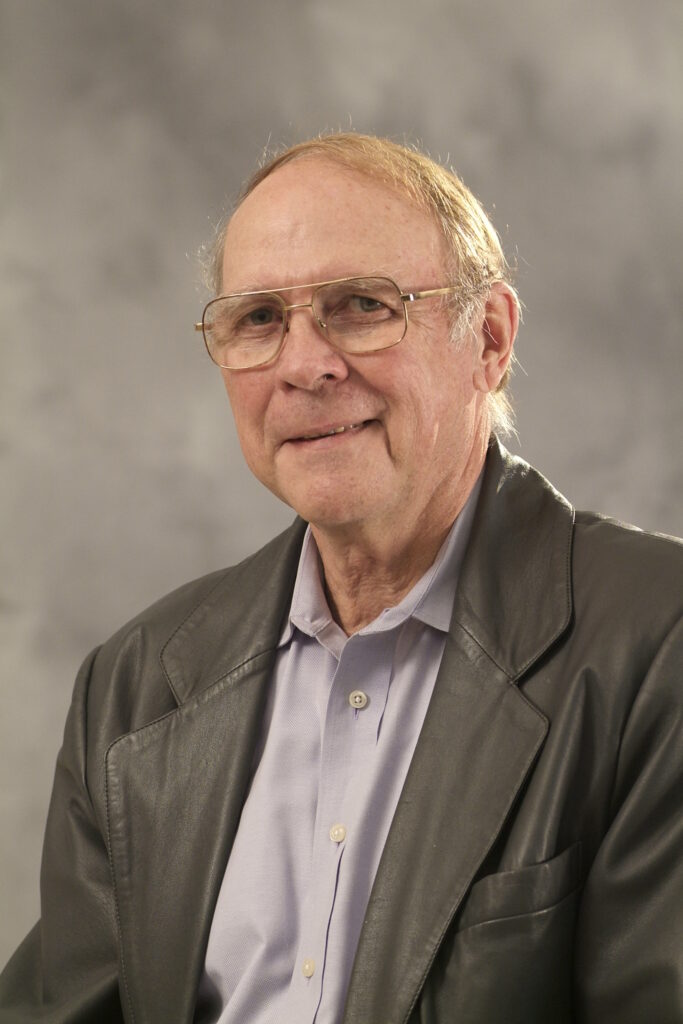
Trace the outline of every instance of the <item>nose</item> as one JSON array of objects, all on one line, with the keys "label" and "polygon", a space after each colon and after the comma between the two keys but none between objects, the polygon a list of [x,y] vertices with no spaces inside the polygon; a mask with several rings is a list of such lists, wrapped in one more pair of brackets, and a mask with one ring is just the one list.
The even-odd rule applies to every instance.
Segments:
[{"label": "nose", "polygon": [[286,332],[282,347],[275,364],[275,372],[284,383],[307,390],[317,390],[323,381],[342,380],[348,376],[349,370],[342,354],[332,347],[327,339],[310,303],[288,306]]}]

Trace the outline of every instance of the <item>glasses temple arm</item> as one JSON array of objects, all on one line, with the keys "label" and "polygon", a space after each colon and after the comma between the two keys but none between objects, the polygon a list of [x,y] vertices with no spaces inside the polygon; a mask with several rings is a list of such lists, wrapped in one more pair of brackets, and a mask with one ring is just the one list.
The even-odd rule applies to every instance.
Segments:
[{"label": "glasses temple arm", "polygon": [[437,295],[441,295],[451,293],[460,290],[460,286],[448,286],[444,287],[416,292],[404,293],[400,296],[402,301],[412,301]]}]

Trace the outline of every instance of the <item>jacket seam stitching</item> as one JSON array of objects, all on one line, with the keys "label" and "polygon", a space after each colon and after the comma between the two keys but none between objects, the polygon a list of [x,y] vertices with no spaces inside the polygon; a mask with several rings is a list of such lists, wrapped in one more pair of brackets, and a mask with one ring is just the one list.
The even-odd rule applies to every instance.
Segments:
[{"label": "jacket seam stitching", "polygon": [[[108,838],[108,858],[112,883],[117,931],[119,940],[119,959],[121,967],[121,978],[126,999],[131,1015],[132,1024],[135,1024],[135,1015],[128,980],[123,949],[123,943],[120,904],[113,860],[111,816],[111,805],[108,766],[109,754],[118,743],[127,738],[162,722],[180,710],[180,706],[152,721],[113,740],[107,749],[104,756],[105,774],[105,798]],[[215,685],[260,656],[269,653],[276,648],[268,648],[251,656],[217,679],[211,685]]]},{"label": "jacket seam stitching", "polygon": [[[619,812],[621,805],[615,807],[615,795],[622,759],[624,740],[630,724],[634,709],[652,671],[654,664],[663,648],[671,636],[683,622],[683,616],[676,618],[671,626],[664,635],[656,648],[633,696],[627,711],[624,716],[623,723],[615,755],[613,776],[611,782],[608,805],[609,811],[609,823],[607,827],[607,832],[611,828]],[[627,799],[628,793],[622,801]]]},{"label": "jacket seam stitching", "polygon": [[161,647],[159,653],[159,661],[161,669],[175,699],[179,705],[182,703],[178,695],[172,682],[163,660],[164,654],[168,646],[180,630],[185,626],[188,621],[198,610],[224,582],[230,571],[228,568],[220,576],[214,585],[201,598],[191,609],[185,617],[176,627]]},{"label": "jacket seam stitching", "polygon": [[572,609],[570,574],[569,569],[571,560],[572,540],[570,535],[570,541],[567,547],[565,580],[566,579],[567,610],[558,628],[550,637],[547,642],[512,674],[508,671],[484,645],[465,623],[459,619],[458,623],[463,630],[482,652],[499,670],[508,680],[513,687],[519,679],[525,674],[529,667],[542,657],[545,653],[565,631],[571,619]]},{"label": "jacket seam stitching", "polygon": [[533,664],[553,645],[566,630],[571,620],[572,612],[571,562],[574,538],[576,513],[575,507],[571,507],[571,527],[568,533],[568,541],[566,546],[564,568],[565,566],[565,596],[566,610],[562,620],[554,634],[552,634],[544,646],[528,659],[513,676],[513,682],[520,679],[529,668]]},{"label": "jacket seam stitching", "polygon": [[123,988],[131,1016],[132,1024],[135,1024],[135,1015],[129,986],[123,949],[123,940],[119,899],[113,860],[113,851],[110,804],[109,777],[107,771],[107,758],[113,744],[112,743],[105,754],[105,799],[108,835],[108,855],[114,900],[116,922],[119,944],[119,958]]},{"label": "jacket seam stitching", "polygon": [[[169,718],[175,715],[184,707],[189,706],[187,700],[184,704],[179,702],[178,707],[171,709],[158,717],[116,737],[108,746],[104,758],[106,767],[109,756],[114,747],[124,740],[160,724]],[[269,647],[255,653],[236,665],[228,671],[211,682],[194,697],[199,698],[206,695],[207,691],[259,658],[272,653],[277,647]],[[105,778],[105,791],[107,787]],[[213,699],[209,697],[205,699]]]},{"label": "jacket seam stitching", "polygon": [[[402,1024],[409,1024],[409,1018],[417,1003],[427,978],[430,972],[446,934],[454,919],[458,907],[462,902],[468,890],[465,888],[453,910],[449,915],[438,937],[433,954],[430,958],[420,979],[418,987],[403,1019]],[[503,814],[498,828],[492,836],[483,854],[482,861],[486,857],[494,845],[503,828],[509,813],[517,798],[518,789],[510,801]],[[523,771],[520,786],[524,783],[536,759],[542,742],[542,739],[528,759]],[[525,696],[520,690],[515,687],[519,695],[530,708],[548,725],[548,720]],[[514,682],[509,684],[514,686]]]}]

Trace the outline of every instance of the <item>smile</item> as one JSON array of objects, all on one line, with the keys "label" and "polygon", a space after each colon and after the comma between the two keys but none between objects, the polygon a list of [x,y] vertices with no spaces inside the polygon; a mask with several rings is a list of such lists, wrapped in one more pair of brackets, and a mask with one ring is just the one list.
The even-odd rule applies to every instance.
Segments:
[{"label": "smile", "polygon": [[301,440],[314,440],[322,437],[326,437],[343,433],[348,431],[355,430],[364,425],[364,423],[357,424],[352,424],[336,427],[323,432],[302,436]]}]

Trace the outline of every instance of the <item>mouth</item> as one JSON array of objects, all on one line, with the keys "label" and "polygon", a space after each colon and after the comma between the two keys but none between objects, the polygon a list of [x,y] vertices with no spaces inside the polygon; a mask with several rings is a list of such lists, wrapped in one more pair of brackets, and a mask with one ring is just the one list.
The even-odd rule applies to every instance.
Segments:
[{"label": "mouth", "polygon": [[356,434],[375,421],[372,420],[366,420],[357,422],[327,427],[327,426],[316,429],[301,435],[290,438],[289,443],[313,442],[346,434]]},{"label": "mouth", "polygon": [[357,424],[351,424],[334,427],[324,431],[305,435],[295,440],[314,440],[323,437],[327,437],[352,431],[360,429],[363,426],[370,421],[365,421]]}]

